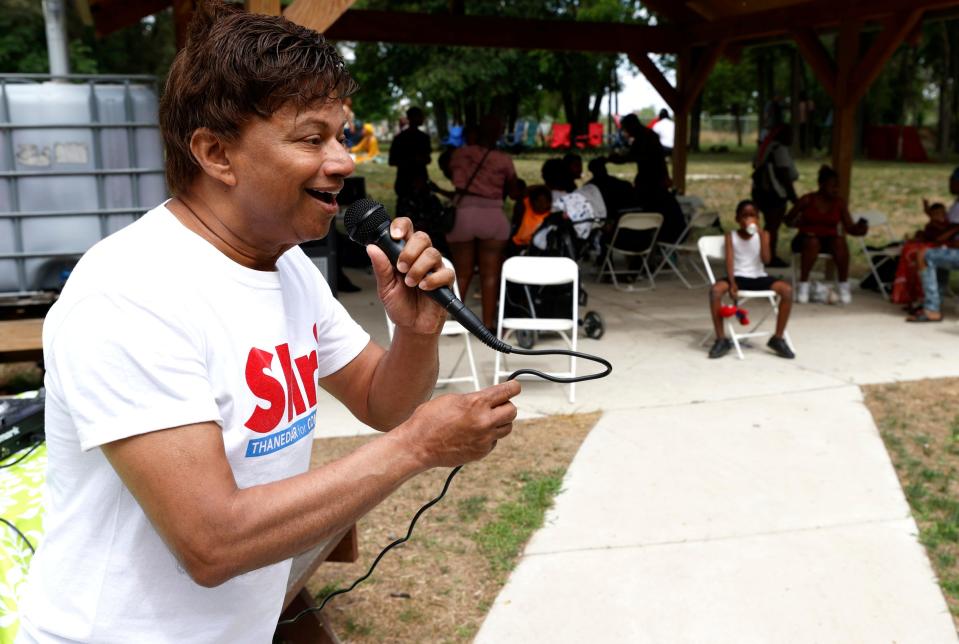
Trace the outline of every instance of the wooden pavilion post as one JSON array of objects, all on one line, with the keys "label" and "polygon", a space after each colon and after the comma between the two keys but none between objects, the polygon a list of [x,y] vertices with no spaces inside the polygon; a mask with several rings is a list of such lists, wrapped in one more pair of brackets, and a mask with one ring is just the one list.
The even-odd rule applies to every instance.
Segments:
[{"label": "wooden pavilion post", "polygon": [[674,107],[674,142],[672,154],[672,174],[673,186],[679,194],[685,194],[688,150],[689,115],[692,101],[687,101],[690,81],[691,51],[685,47],[677,57],[676,82],[677,95],[679,99]]},{"label": "wooden pavilion post", "polygon": [[855,117],[858,102],[852,94],[852,75],[858,55],[859,49],[860,23],[851,21],[841,24],[837,42],[837,66],[834,108],[833,112],[832,155],[833,167],[839,175],[840,195],[848,203],[850,193],[855,134]]},{"label": "wooden pavilion post", "polygon": [[855,115],[858,106],[872,82],[877,78],[883,67],[903,41],[914,32],[921,21],[924,8],[909,8],[886,19],[881,32],[861,58],[859,54],[860,23],[853,21],[844,22],[840,27],[837,45],[835,73],[831,75],[827,66],[828,55],[823,52],[817,36],[809,33],[796,34],[797,42],[813,68],[828,91],[831,85],[834,103],[832,151],[834,168],[839,175],[841,197],[848,202],[850,194],[855,133]]},{"label": "wooden pavilion post", "polygon": [[675,88],[651,60],[645,52],[634,52],[629,54],[630,59],[639,69],[673,111],[675,131],[672,161],[672,173],[673,185],[680,194],[685,194],[689,128],[688,119],[692,106],[702,91],[709,76],[725,47],[725,43],[722,42],[699,51],[694,61],[692,52],[688,47],[681,50],[677,57],[677,80]]},{"label": "wooden pavilion post", "polygon": [[188,25],[192,18],[195,7],[195,0],[172,0],[175,41],[177,50],[182,49],[186,43]]}]

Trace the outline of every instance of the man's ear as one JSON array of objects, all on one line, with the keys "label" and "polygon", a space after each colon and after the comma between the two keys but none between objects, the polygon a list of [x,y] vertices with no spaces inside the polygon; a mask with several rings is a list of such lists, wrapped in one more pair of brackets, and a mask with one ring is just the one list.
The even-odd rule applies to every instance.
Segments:
[{"label": "man's ear", "polygon": [[236,185],[236,177],[228,154],[225,142],[208,128],[198,128],[193,133],[190,140],[190,149],[198,164],[207,175],[231,188]]}]

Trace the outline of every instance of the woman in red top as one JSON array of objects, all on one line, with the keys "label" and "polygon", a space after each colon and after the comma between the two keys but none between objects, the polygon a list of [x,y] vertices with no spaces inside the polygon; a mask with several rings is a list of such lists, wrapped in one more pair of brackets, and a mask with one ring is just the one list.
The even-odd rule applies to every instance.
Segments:
[{"label": "woman in red top", "polygon": [[807,194],[801,197],[785,217],[786,224],[798,227],[799,232],[792,242],[793,253],[801,254],[800,280],[797,286],[797,300],[801,303],[809,302],[809,276],[818,255],[824,253],[831,255],[837,268],[840,300],[844,304],[851,303],[851,293],[848,280],[849,266],[849,252],[845,234],[860,236],[867,234],[868,224],[863,220],[853,223],[845,202],[839,196],[838,174],[830,166],[824,165],[819,169],[818,182],[819,188],[817,192]]}]

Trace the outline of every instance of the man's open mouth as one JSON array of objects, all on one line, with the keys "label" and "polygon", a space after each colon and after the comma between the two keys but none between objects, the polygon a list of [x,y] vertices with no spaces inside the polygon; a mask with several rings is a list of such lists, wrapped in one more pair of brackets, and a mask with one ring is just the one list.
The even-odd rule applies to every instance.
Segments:
[{"label": "man's open mouth", "polygon": [[336,205],[336,193],[323,191],[307,188],[306,191],[311,197],[330,205]]}]

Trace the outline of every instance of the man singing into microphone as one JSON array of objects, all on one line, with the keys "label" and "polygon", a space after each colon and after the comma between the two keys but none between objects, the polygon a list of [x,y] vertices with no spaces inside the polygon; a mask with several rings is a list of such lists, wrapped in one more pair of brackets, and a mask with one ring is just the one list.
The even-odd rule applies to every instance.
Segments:
[{"label": "man singing into microphone", "polygon": [[[379,248],[369,247],[380,297],[397,330],[388,351],[374,344],[331,295],[323,279],[296,244],[326,236],[337,212],[336,195],[354,166],[342,142],[343,100],[356,88],[336,51],[318,34],[280,18],[253,15],[213,1],[199,8],[187,43],[172,66],[160,107],[168,183],[174,197],[91,249],[79,263],[44,326],[49,456],[46,535],[33,561],[21,613],[20,642],[270,642],[285,594],[291,557],[337,535],[417,473],[483,458],[511,430],[519,384],[511,382],[473,394],[443,396],[427,403],[437,372],[437,341],[446,313],[423,293],[453,282],[425,235],[413,234],[409,220],[394,220],[391,235],[406,242],[395,271]],[[364,423],[389,432],[324,468],[308,471],[313,427],[325,420],[316,410],[318,385],[331,393]]]}]

